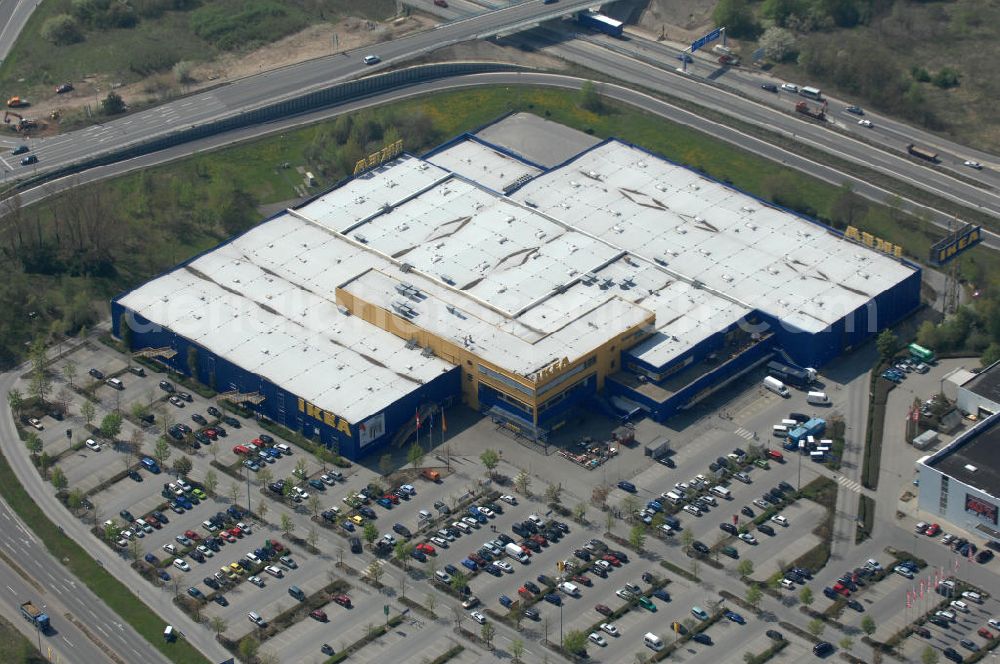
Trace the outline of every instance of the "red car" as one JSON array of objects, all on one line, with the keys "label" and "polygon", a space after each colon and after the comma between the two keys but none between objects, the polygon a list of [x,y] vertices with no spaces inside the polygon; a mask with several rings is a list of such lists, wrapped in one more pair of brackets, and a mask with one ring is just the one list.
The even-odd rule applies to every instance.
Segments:
[{"label": "red car", "polygon": [[391,501],[395,505],[399,505],[400,501],[399,497],[392,493],[388,493],[383,496],[386,499]]},{"label": "red car", "polygon": [[977,631],[978,635],[987,640],[991,640],[995,637],[987,628],[982,627]]},{"label": "red car", "polygon": [[228,531],[230,535],[234,536],[235,537],[241,538],[243,537],[243,533],[241,529],[237,527],[233,527]]},{"label": "red car", "polygon": [[590,578],[586,576],[582,575],[576,575],[572,577],[572,581],[583,585],[588,587],[592,586],[592,582]]},{"label": "red car", "polygon": [[233,447],[233,453],[239,455],[247,455],[251,453],[251,449],[244,445],[237,445]]},{"label": "red car", "polygon": [[434,4],[437,6],[445,8],[449,7],[446,0],[434,0]]},{"label": "red car", "polygon": [[768,457],[779,462],[783,462],[784,458],[782,453],[776,450],[768,449],[766,453]]},{"label": "red car", "polygon": [[941,530],[939,524],[933,523],[927,529],[924,534],[929,537],[932,537],[938,534]]},{"label": "red car", "polygon": [[838,593],[845,597],[849,597],[851,593],[849,589],[841,583],[837,582],[833,587],[833,590]]},{"label": "red car", "polygon": [[229,531],[224,530],[220,532],[220,536],[228,542],[233,543],[237,541],[237,538]]},{"label": "red car", "polygon": [[219,434],[217,430],[213,428],[207,428],[202,431],[202,433],[212,440],[217,440]]},{"label": "red car", "polygon": [[620,567],[622,564],[618,558],[611,554],[604,554],[602,559],[610,564],[615,567]]},{"label": "red car", "polygon": [[533,593],[525,587],[521,586],[517,591],[520,596],[526,599],[530,599],[533,597]]},{"label": "red car", "polygon": [[328,618],[326,613],[320,609],[315,609],[309,613],[310,616],[318,621],[323,622],[327,622]]},{"label": "red car", "polygon": [[612,615],[613,611],[607,606],[602,604],[597,604],[594,609],[599,613],[603,615],[608,616]]},{"label": "red car", "polygon": [[351,601],[349,597],[345,594],[341,594],[334,596],[333,601],[338,604],[346,608],[351,608]]},{"label": "red car", "polygon": [[415,547],[416,550],[428,555],[435,555],[436,552],[434,547],[432,545],[425,543],[418,543]]},{"label": "red car", "polygon": [[184,532],[184,536],[190,539],[195,540],[200,540],[200,535],[192,530],[187,530]]},{"label": "red car", "polygon": [[271,547],[276,551],[279,552],[283,551],[284,549],[283,545],[277,540],[271,539],[270,542]]},{"label": "red car", "polygon": [[266,447],[266,445],[260,438],[256,438],[250,441],[250,443],[258,449]]},{"label": "red car", "polygon": [[548,542],[546,538],[539,534],[532,534],[529,539],[530,539],[536,543],[541,546],[548,546]]}]

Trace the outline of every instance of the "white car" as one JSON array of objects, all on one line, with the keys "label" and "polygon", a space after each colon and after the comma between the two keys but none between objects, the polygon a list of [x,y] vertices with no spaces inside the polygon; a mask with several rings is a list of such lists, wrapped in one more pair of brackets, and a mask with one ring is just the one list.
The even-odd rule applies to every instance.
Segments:
[{"label": "white car", "polygon": [[415,489],[412,485],[408,484],[404,484],[400,486],[400,490],[408,495],[412,496],[416,495]]},{"label": "white car", "polygon": [[101,445],[92,439],[87,439],[85,442],[86,447],[96,452],[100,452],[102,448]]},{"label": "white car", "polygon": [[479,511],[485,516],[489,518],[495,518],[495,513],[488,508],[484,507],[479,507]]},{"label": "white car", "polygon": [[501,495],[500,500],[505,502],[511,505],[517,505],[517,500],[514,496],[508,495]]},{"label": "white car", "polygon": [[477,611],[472,611],[469,615],[473,620],[482,625],[486,623],[486,618],[481,612]]},{"label": "white car", "polygon": [[153,527],[149,524],[144,521],[140,520],[136,520],[134,524],[136,529],[137,533],[140,529],[146,533],[153,533]]},{"label": "white car", "polygon": [[477,529],[480,527],[479,521],[474,518],[470,516],[471,517],[464,517],[461,522],[470,527]]},{"label": "white car", "polygon": [[862,119],[858,121],[858,125],[868,128],[872,128],[873,124],[870,120],[866,119]]},{"label": "white car", "polygon": [[759,498],[752,500],[752,504],[763,510],[768,509],[769,505],[768,503]]},{"label": "white car", "polygon": [[740,472],[735,475],[736,479],[746,484],[750,484],[751,480],[750,476],[746,473]]},{"label": "white car", "polygon": [[914,575],[908,568],[900,566],[896,566],[893,571],[898,574],[908,579],[913,579]]},{"label": "white car", "polygon": [[541,526],[544,524],[544,520],[536,514],[531,514],[528,518],[531,522],[537,526]]},{"label": "white car", "polygon": [[436,570],[435,575],[441,582],[446,583],[450,583],[452,577],[448,573],[442,570]]},{"label": "white car", "polygon": [[176,546],[173,544],[169,544],[169,543],[162,546],[162,549],[166,552],[170,554],[175,554],[177,550]]},{"label": "white car", "polygon": [[616,591],[616,595],[620,598],[626,601],[630,601],[635,595],[629,590],[625,588],[621,588]]},{"label": "white car", "polygon": [[214,555],[213,551],[205,545],[199,545],[196,549],[206,557],[213,557]]},{"label": "white car", "polygon": [[296,486],[292,489],[294,494],[303,500],[308,499],[309,495],[308,492],[304,491],[301,487]]},{"label": "white car", "polygon": [[957,616],[955,612],[950,610],[940,610],[934,614],[938,616],[946,619],[951,622],[955,622],[957,620]]},{"label": "white car", "polygon": [[588,639],[599,646],[603,647],[607,646],[607,642],[605,638],[600,634],[596,632],[589,633]]},{"label": "white car", "polygon": [[787,518],[779,514],[778,514],[771,517],[771,521],[784,527],[786,527],[790,524]]},{"label": "white car", "polygon": [[333,478],[326,474],[324,474],[320,476],[320,480],[324,483],[331,486],[334,485],[335,482]]},{"label": "white car", "polygon": [[435,536],[430,538],[430,542],[435,545],[441,548],[448,548],[448,541],[441,537]]},{"label": "white car", "polygon": [[978,162],[970,160],[967,160],[963,162],[965,166],[978,170],[980,170],[984,167]]},{"label": "white car", "polygon": [[603,623],[599,626],[601,630],[610,635],[616,637],[620,636],[620,632],[616,626],[612,623]]},{"label": "white car", "polygon": [[752,534],[748,533],[742,533],[739,535],[739,539],[749,544],[753,545],[757,544],[757,540]]},{"label": "white car", "polygon": [[396,541],[394,537],[390,534],[387,534],[383,535],[382,540],[386,542],[390,545],[395,545]]},{"label": "white car", "polygon": [[674,532],[672,528],[667,524],[662,524],[660,527],[660,531],[664,533],[665,535],[669,536],[673,536]]},{"label": "white car", "polygon": [[363,58],[363,63],[366,65],[372,65],[376,64],[380,62],[380,57],[371,53]]},{"label": "white car", "polygon": [[494,565],[498,567],[507,573],[513,573],[514,570],[512,565],[505,561],[499,560],[501,561],[495,561]]},{"label": "white car", "polygon": [[283,578],[283,571],[278,567],[273,565],[269,565],[264,568],[265,572],[277,578]]},{"label": "white car", "polygon": [[1000,630],[1000,619],[994,618],[992,618],[988,620],[988,625],[994,629]]},{"label": "white car", "polygon": [[956,539],[955,535],[948,533],[946,533],[940,540],[941,543],[947,545]]},{"label": "white car", "polygon": [[242,531],[244,535],[248,535],[252,534],[251,526],[243,522],[238,522],[236,526]]},{"label": "white car", "polygon": [[261,588],[263,588],[265,585],[264,581],[258,576],[250,576],[248,579],[249,582]]},{"label": "white car", "polygon": [[794,582],[786,578],[782,578],[780,582],[781,587],[790,590],[795,590],[796,586]]},{"label": "white car", "polygon": [[601,568],[606,572],[609,572],[613,570],[613,565],[604,559],[595,561],[594,565]]},{"label": "white car", "polygon": [[968,605],[964,602],[960,600],[951,601],[950,606],[957,611],[964,613],[969,613],[969,609]]},{"label": "white car", "polygon": [[176,558],[173,562],[173,566],[182,571],[186,572],[190,571],[190,567],[188,563],[182,559]]},{"label": "white car", "polygon": [[790,92],[794,93],[798,93],[799,88],[796,84],[786,83],[781,84],[781,89]]},{"label": "white car", "polygon": [[440,529],[442,530],[437,531],[439,538],[450,542],[455,540],[455,537],[448,531],[444,529]]},{"label": "white car", "polygon": [[702,513],[698,508],[692,505],[688,504],[683,506],[683,510],[695,516],[700,517]]},{"label": "white car", "polygon": [[688,483],[682,482],[677,482],[679,483],[675,483],[674,488],[685,492],[690,489],[690,485]]},{"label": "white car", "polygon": [[28,423],[34,428],[39,431],[44,430],[44,427],[40,421],[36,418],[29,418]]}]

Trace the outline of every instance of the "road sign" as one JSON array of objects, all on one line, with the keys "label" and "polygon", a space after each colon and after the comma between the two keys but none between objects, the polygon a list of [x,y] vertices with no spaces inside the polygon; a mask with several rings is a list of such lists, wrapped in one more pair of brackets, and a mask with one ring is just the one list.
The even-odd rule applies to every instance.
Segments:
[{"label": "road sign", "polygon": [[719,38],[721,34],[722,28],[716,28],[716,29],[702,37],[692,42],[690,49],[691,53],[706,45],[706,44]]},{"label": "road sign", "polygon": [[384,604],[383,610],[386,617],[387,615],[388,617],[390,608],[388,604],[387,604],[385,606]]},{"label": "road sign", "polygon": [[930,264],[937,266],[943,265],[961,253],[982,241],[982,231],[980,226],[974,226],[967,223],[964,227],[933,245],[930,250]]}]

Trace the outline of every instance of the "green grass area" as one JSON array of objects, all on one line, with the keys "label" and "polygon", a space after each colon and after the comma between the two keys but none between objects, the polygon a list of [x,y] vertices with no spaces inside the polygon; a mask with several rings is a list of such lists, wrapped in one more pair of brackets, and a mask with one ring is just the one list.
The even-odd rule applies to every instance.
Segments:
[{"label": "green grass area", "polygon": [[[2,454],[0,454],[0,494],[42,541],[50,553],[56,558],[64,561],[68,571],[81,581],[116,613],[168,659],[178,664],[208,664],[208,660],[186,641],[182,640],[167,644],[162,637],[165,621],[140,600],[122,583],[102,567],[82,548],[75,542],[61,533],[23,488]],[[9,661],[6,657],[7,650],[0,650],[5,653],[4,662]]]},{"label": "green grass area", "polygon": [[[7,59],[0,66],[0,90],[7,96],[19,95],[32,99],[54,96],[54,84],[69,81],[78,85],[86,77],[90,77],[96,88],[106,91],[111,83],[129,83],[158,72],[169,72],[176,63],[209,61],[225,51],[246,51],[277,40],[312,24],[352,16],[381,21],[395,14],[394,0],[189,0],[139,0],[128,4],[132,9],[129,21],[122,21],[119,14],[109,21],[102,14],[92,18],[80,9],[86,3],[67,0],[45,0],[34,12]],[[41,36],[46,22],[59,15],[73,15],[83,39],[74,43],[54,44]],[[110,27],[134,21],[133,27]]]},{"label": "green grass area", "polygon": [[26,638],[16,629],[14,625],[5,618],[0,615],[0,651],[3,661],[7,664],[42,664],[49,661],[37,648],[35,644]]}]

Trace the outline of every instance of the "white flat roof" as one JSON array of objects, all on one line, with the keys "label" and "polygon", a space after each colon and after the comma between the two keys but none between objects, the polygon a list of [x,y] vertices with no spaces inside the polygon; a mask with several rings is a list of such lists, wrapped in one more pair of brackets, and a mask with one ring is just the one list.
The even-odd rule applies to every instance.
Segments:
[{"label": "white flat roof", "polygon": [[406,341],[338,310],[334,291],[340,283],[381,262],[378,257],[360,250],[323,229],[284,214],[189,263],[134,290],[120,300],[124,306],[246,369],[330,412],[355,423],[381,410],[421,385],[453,367],[439,358],[422,356],[419,350],[406,349]]},{"label": "white flat roof", "polygon": [[429,157],[428,162],[462,176],[494,191],[503,193],[506,187],[515,185],[520,180],[540,175],[542,170],[488,145],[467,138]]},{"label": "white flat roof", "polygon": [[867,303],[871,298],[909,276],[912,269],[891,258],[859,246],[797,216],[770,207],[689,170],[661,160],[631,146],[612,141],[586,152],[571,162],[527,184],[511,196],[586,233],[639,256],[661,262],[668,270],[687,281],[696,281],[738,303],[767,312],[805,331],[816,332]]}]

